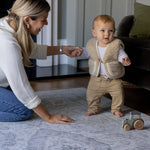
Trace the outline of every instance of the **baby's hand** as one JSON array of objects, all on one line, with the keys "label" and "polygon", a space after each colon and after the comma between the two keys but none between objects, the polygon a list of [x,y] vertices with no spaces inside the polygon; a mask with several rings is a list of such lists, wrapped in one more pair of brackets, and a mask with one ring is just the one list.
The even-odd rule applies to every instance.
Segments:
[{"label": "baby's hand", "polygon": [[63,54],[65,54],[70,57],[76,57],[80,56],[83,52],[83,49],[79,47],[69,46],[63,46],[62,48],[63,50]]},{"label": "baby's hand", "polygon": [[83,54],[83,49],[79,47],[75,47],[74,51],[73,49],[70,57],[76,57],[81,56],[82,52]]},{"label": "baby's hand", "polygon": [[127,66],[131,65],[131,62],[129,58],[128,57],[124,57],[126,58],[123,58],[123,63],[126,67]]}]

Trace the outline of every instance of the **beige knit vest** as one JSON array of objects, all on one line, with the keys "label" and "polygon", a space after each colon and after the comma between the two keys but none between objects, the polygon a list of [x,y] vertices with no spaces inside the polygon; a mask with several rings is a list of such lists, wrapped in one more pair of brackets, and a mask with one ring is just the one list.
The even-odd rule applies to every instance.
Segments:
[{"label": "beige knit vest", "polygon": [[93,39],[89,40],[86,47],[88,53],[90,57],[89,60],[89,71],[91,75],[98,76],[99,71],[100,67],[100,62],[104,64],[105,72],[106,72],[106,76],[111,79],[115,79],[120,78],[125,74],[125,70],[123,65],[119,62],[118,61],[118,54],[120,46],[122,46],[124,49],[124,46],[121,40],[117,39],[115,39],[110,43],[108,45],[106,49],[106,51],[104,55],[103,60],[100,60],[100,59],[97,48],[97,41],[94,37]]}]

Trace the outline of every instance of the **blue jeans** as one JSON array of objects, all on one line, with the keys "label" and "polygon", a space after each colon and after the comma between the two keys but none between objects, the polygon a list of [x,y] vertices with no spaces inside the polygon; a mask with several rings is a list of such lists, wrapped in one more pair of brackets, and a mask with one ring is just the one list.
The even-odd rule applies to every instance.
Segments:
[{"label": "blue jeans", "polygon": [[0,122],[10,122],[21,121],[26,120],[32,115],[33,111],[29,109],[20,102],[16,97],[12,91],[7,89],[3,88],[0,87]]}]

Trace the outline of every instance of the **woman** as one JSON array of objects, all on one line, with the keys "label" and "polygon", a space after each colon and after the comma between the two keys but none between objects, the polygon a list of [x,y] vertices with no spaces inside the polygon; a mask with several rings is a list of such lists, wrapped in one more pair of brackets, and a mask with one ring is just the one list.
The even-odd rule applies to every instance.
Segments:
[{"label": "woman", "polygon": [[[40,32],[44,25],[48,24],[47,20],[48,14],[50,7],[46,0],[16,0],[13,5],[11,10],[9,12],[9,16],[5,17],[0,20],[0,37],[1,41],[0,46],[1,44],[0,55],[0,121],[19,121],[28,119],[31,115],[33,111],[43,119],[50,123],[57,123],[68,124],[74,122],[74,120],[67,116],[60,114],[50,114],[41,103],[41,100],[36,94],[31,87],[26,75],[24,68],[24,66],[31,66],[31,62],[30,62],[29,58],[38,58],[43,59],[50,55],[54,55],[62,53],[68,56],[72,57],[81,55],[82,51],[80,48],[71,46],[54,46],[38,45],[34,43],[30,35],[31,34],[36,35]],[[10,89],[7,88],[10,87]]]}]

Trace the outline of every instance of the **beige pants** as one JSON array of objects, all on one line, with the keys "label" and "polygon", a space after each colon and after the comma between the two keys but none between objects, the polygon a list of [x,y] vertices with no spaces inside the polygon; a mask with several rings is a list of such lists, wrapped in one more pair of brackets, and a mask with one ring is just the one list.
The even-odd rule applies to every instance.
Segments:
[{"label": "beige pants", "polygon": [[115,111],[121,111],[121,107],[123,106],[124,102],[124,97],[122,85],[122,80],[120,79],[105,79],[105,77],[103,76],[97,77],[91,76],[88,86],[87,91],[87,96],[88,108],[88,112],[91,112],[95,114],[100,113],[100,107],[101,97],[107,93],[109,93],[111,95],[112,99],[111,112],[114,114]]}]

